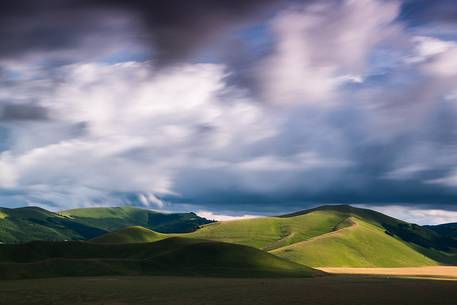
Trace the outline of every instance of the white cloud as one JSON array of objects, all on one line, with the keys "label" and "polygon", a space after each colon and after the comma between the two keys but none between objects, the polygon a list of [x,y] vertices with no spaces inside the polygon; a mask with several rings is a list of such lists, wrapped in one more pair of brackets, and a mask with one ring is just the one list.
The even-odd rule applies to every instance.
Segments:
[{"label": "white cloud", "polygon": [[411,206],[397,205],[382,206],[364,205],[357,205],[362,207],[376,210],[380,212],[388,215],[408,222],[415,223],[422,225],[440,224],[444,223],[457,222],[457,211],[453,211],[438,209],[424,209],[416,208]]},{"label": "white cloud", "polygon": [[165,202],[160,199],[157,195],[151,194],[139,194],[138,197],[139,201],[146,207],[154,207],[160,209],[158,210],[162,210],[164,209],[166,205]]},{"label": "white cloud", "polygon": [[423,36],[416,36],[411,39],[415,46],[416,50],[414,55],[406,58],[407,63],[413,63],[422,62],[434,56],[442,53],[448,50],[453,47],[454,43],[441,40],[433,37]]},{"label": "white cloud", "polygon": [[[28,137],[29,132],[16,127],[10,128],[16,135],[8,151],[0,156],[0,186],[6,189],[16,189],[27,193],[34,201],[45,200],[68,206],[90,204],[94,200],[110,203],[110,193],[121,192],[139,193],[138,201],[144,205],[163,208],[164,204],[154,194],[175,194],[174,180],[181,170],[188,168],[206,168],[222,164],[227,167],[235,162],[230,151],[236,147],[239,153],[261,140],[270,138],[276,134],[275,121],[265,110],[238,94],[230,94],[223,80],[225,76],[224,67],[216,64],[187,65],[155,72],[149,63],[131,62],[113,65],[96,63],[76,64],[60,68],[45,83],[48,88],[46,95],[37,97],[39,103],[48,109],[51,118],[59,123],[44,123],[46,137]],[[32,90],[29,81],[24,80],[12,88],[26,96]],[[76,136],[70,129],[61,126],[83,126]],[[228,101],[222,100],[222,95],[234,97]]]},{"label": "white cloud", "polygon": [[338,4],[331,1],[321,1],[310,6],[300,7],[294,7],[279,14],[271,23],[272,31],[277,40],[274,53],[266,59],[259,71],[260,77],[263,87],[264,98],[274,103],[285,104],[295,103],[318,104],[333,102],[337,95],[337,89],[346,82],[360,82],[370,54],[375,46],[384,40],[397,34],[399,28],[392,23],[399,13],[400,3],[396,1],[356,0],[346,0]]},{"label": "white cloud", "polygon": [[394,169],[386,174],[385,178],[395,180],[402,180],[414,178],[419,173],[425,170],[427,170],[427,167],[423,165],[417,164],[413,164],[409,165]]},{"label": "white cloud", "polygon": [[259,171],[298,171],[309,170],[317,168],[325,168],[327,167],[334,168],[350,166],[352,164],[348,161],[332,159],[327,159],[312,152],[303,152],[296,155],[288,156],[287,158],[268,155],[261,156],[250,160],[243,161],[237,164],[236,167],[242,170]]},{"label": "white cloud", "polygon": [[8,188],[13,187],[16,185],[17,175],[11,163],[11,158],[10,154],[4,152],[4,153],[0,154],[0,188]]},{"label": "white cloud", "polygon": [[262,216],[254,215],[244,215],[236,216],[226,215],[215,213],[208,211],[200,211],[196,212],[196,214],[201,217],[211,220],[222,221],[229,221],[245,219],[250,219],[260,217]]}]

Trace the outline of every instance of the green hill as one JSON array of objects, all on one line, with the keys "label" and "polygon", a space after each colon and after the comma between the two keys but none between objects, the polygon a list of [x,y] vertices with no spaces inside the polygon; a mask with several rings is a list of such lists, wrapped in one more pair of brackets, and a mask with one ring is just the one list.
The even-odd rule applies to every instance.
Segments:
[{"label": "green hill", "polygon": [[454,239],[457,239],[457,222],[453,222],[455,223],[448,223],[444,224],[436,225],[425,226],[426,228],[436,232],[444,236],[450,237]]},{"label": "green hill", "polygon": [[164,233],[178,233],[194,231],[202,225],[212,222],[191,213],[174,213],[166,214],[144,209],[131,207],[97,208],[77,209],[54,213],[38,207],[25,207],[16,209],[0,208],[0,243],[16,243],[37,240],[51,240],[55,241],[72,240],[85,240],[94,238],[110,231],[116,230],[131,226],[141,226]]},{"label": "green hill", "polygon": [[403,241],[387,234],[380,228],[367,222],[354,217],[350,219],[352,223],[351,225],[329,233],[307,240],[274,250],[271,253],[290,260],[297,262],[307,263],[311,266],[340,267],[391,267],[435,265],[438,263],[422,254]]},{"label": "green hill", "polygon": [[102,229],[96,228],[80,223],[69,218],[37,207],[24,207],[14,209],[0,208],[0,242],[5,243],[11,243],[24,242],[34,240],[62,240],[89,239],[108,232]]},{"label": "green hill", "polygon": [[82,242],[78,241],[64,242],[53,242],[37,241],[24,244],[12,245],[0,245],[0,278],[7,279],[65,276],[122,275],[186,275],[242,277],[309,277],[323,274],[322,272],[282,259],[268,253],[246,246],[203,240],[181,238],[175,237],[152,243],[106,244]]},{"label": "green hill", "polygon": [[107,231],[111,231],[131,226],[141,226],[162,233],[182,233],[195,231],[201,226],[212,222],[193,213],[171,213],[167,214],[139,208],[127,206],[122,207],[109,207],[87,208],[68,210],[60,212],[60,214],[71,218],[78,222]]},{"label": "green hill", "polygon": [[58,240],[91,239],[92,243],[107,244],[121,244],[144,243],[161,240],[171,236],[178,236],[196,239],[231,243],[253,247],[303,265],[319,267],[387,267],[421,266],[441,264],[457,264],[457,239],[429,227],[411,224],[368,209],[362,209],[344,205],[331,205],[280,216],[211,223],[207,220],[192,213],[176,214],[163,214],[147,210],[129,207],[80,209],[65,211],[58,215],[39,208],[0,209],[0,238],[8,243],[8,236],[12,241],[39,239]]},{"label": "green hill", "polygon": [[191,237],[229,242],[251,246],[269,251],[274,254],[301,264],[312,266],[377,267],[393,267],[435,265],[440,263],[451,264],[457,264],[456,246],[453,240],[421,226],[407,223],[374,211],[342,205],[324,206],[318,208],[281,216],[223,222],[208,225],[195,232],[185,235]]},{"label": "green hill", "polygon": [[143,227],[139,226],[133,226],[107,233],[98,237],[96,237],[90,240],[91,242],[100,243],[145,243],[158,241],[167,238],[167,234],[158,233]]}]

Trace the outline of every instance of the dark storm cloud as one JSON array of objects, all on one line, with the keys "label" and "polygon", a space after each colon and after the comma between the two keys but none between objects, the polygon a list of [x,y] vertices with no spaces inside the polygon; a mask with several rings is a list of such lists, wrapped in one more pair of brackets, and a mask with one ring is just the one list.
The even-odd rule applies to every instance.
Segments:
[{"label": "dark storm cloud", "polygon": [[145,0],[121,1],[100,0],[90,2],[94,6],[116,7],[137,13],[143,21],[150,39],[156,49],[155,56],[157,61],[163,65],[178,60],[186,59],[194,54],[200,47],[216,42],[222,42],[221,35],[225,30],[244,22],[252,23],[259,20],[255,19],[263,14],[271,13],[274,8],[281,4],[293,2],[288,0],[198,0],[194,1],[162,0],[149,1]]},{"label": "dark storm cloud", "polygon": [[49,120],[49,117],[47,109],[41,106],[32,104],[5,104],[4,106],[0,106],[0,122],[5,121],[36,121]]},{"label": "dark storm cloud", "polygon": [[77,47],[86,35],[115,35],[115,31],[110,33],[109,25],[103,24],[103,19],[115,13],[122,14],[135,18],[142,26],[132,35],[144,42],[146,46],[152,47],[155,60],[161,65],[186,59],[193,55],[203,46],[220,41],[221,33],[243,22],[254,22],[260,15],[270,13],[281,4],[289,3],[295,0],[267,0],[263,1],[251,0],[201,0],[191,1],[169,0],[155,0],[151,1],[141,0],[124,1],[118,0],[96,0],[92,1],[80,0],[57,1],[47,0],[28,1],[21,0],[13,2],[7,1],[0,3],[0,56],[7,57],[35,51],[49,51]]},{"label": "dark storm cloud", "polygon": [[[115,14],[124,14],[136,20],[140,26],[125,30],[133,31],[130,35],[143,42],[146,47],[150,47],[157,63],[163,65],[188,59],[198,55],[203,47],[221,48],[217,51],[236,67],[246,66],[246,52],[249,52],[243,42],[224,34],[241,26],[253,25],[282,8],[293,3],[315,2],[315,0],[200,0],[191,1],[171,0],[133,0],[129,1],[117,0],[39,0],[33,1],[19,0],[17,1],[1,1],[0,10],[0,57],[16,57],[21,54],[37,51],[51,51],[79,47],[87,35],[94,35],[100,37],[115,36],[119,29],[114,29],[105,19]],[[402,18],[412,22],[443,21],[457,22],[457,8],[452,0],[437,1],[425,0],[413,0],[402,3]],[[247,54],[253,58],[260,54]],[[239,57],[233,54],[242,52]]]},{"label": "dark storm cloud", "polygon": [[403,3],[401,17],[414,25],[433,22],[434,23],[457,23],[457,8],[455,0],[441,0],[437,1],[433,0],[408,0]]}]

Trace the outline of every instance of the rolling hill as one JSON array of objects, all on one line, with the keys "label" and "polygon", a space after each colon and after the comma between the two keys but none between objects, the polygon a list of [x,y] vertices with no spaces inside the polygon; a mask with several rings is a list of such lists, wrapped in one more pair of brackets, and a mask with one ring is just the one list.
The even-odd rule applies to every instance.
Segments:
[{"label": "rolling hill", "polygon": [[140,226],[134,226],[110,232],[92,239],[89,241],[96,243],[145,243],[158,241],[166,238],[171,237],[166,234],[159,233]]},{"label": "rolling hill", "polygon": [[0,242],[5,243],[13,243],[24,242],[34,240],[60,240],[89,239],[108,232],[105,230],[93,227],[80,223],[69,218],[37,207],[24,207],[14,209],[0,208]]},{"label": "rolling hill", "polygon": [[321,275],[325,273],[280,258],[257,249],[245,246],[211,241],[175,237],[151,243],[107,244],[76,241],[64,242],[54,242],[38,241],[15,245],[0,245],[0,279],[11,279],[65,276],[123,275],[178,275],[240,277],[308,277]]},{"label": "rolling hill", "polygon": [[428,266],[442,264],[457,264],[457,240],[453,237],[428,227],[408,223],[371,210],[357,208],[345,205],[329,205],[285,215],[213,223],[192,213],[178,214],[163,214],[151,211],[129,207],[80,209],[67,211],[57,214],[36,208],[12,209],[1,209],[0,238],[10,232],[1,227],[26,221],[26,226],[16,226],[12,234],[26,240],[35,239],[62,240],[67,239],[86,239],[95,244],[121,244],[148,243],[176,236],[242,245],[269,252],[279,257],[304,265],[316,267],[391,267]]},{"label": "rolling hill", "polygon": [[451,237],[452,238],[457,239],[457,222],[453,222],[455,223],[449,223],[437,225],[433,225],[423,226],[426,227],[426,228],[436,232],[437,233],[442,235],[443,236]]},{"label": "rolling hill", "polygon": [[107,231],[111,231],[131,226],[140,226],[162,233],[183,233],[195,231],[201,226],[213,222],[204,218],[198,216],[194,213],[168,213],[170,214],[161,213],[150,210],[127,206],[120,207],[109,207],[89,208],[75,209],[58,212],[60,214],[66,216],[80,223]]},{"label": "rolling hill", "polygon": [[357,208],[345,205],[332,205],[281,216],[223,222],[205,226],[199,230],[185,236],[191,237],[222,241],[253,246],[298,263],[315,267],[389,267],[422,266],[441,264],[456,264],[457,260],[455,240],[441,235],[431,230],[414,224],[410,224],[375,211]]},{"label": "rolling hill", "polygon": [[[404,222],[375,211],[343,205],[338,206],[324,206],[287,215],[221,222],[206,225],[196,231],[179,235],[187,237],[239,244],[254,247],[300,264],[316,267],[390,267],[429,266],[441,264],[457,264],[456,247],[452,240],[426,228]],[[155,232],[145,231],[138,235],[138,228],[124,230],[107,234],[100,239],[123,243],[141,242],[146,239],[145,235],[149,235],[151,239],[159,238]]]},{"label": "rolling hill", "polygon": [[16,209],[0,208],[0,243],[13,243],[26,242],[34,240],[50,240],[54,241],[73,240],[87,240],[111,231],[131,226],[142,226],[150,229],[168,233],[177,233],[190,232],[199,228],[198,226],[212,222],[191,213],[175,213],[165,214],[139,208],[131,207],[94,208],[71,210],[55,213],[46,210],[38,207],[25,207]]}]

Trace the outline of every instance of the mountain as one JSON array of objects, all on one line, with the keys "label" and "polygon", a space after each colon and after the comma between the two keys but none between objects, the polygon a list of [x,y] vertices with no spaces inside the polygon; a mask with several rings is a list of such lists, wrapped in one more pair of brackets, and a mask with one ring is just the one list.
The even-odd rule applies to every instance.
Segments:
[{"label": "mountain", "polygon": [[428,229],[434,231],[439,234],[443,236],[451,237],[452,238],[457,239],[457,222],[453,223],[451,223],[436,225],[430,225],[424,226]]},{"label": "mountain", "polygon": [[94,238],[110,231],[132,226],[140,226],[166,233],[181,233],[195,231],[199,226],[212,222],[193,213],[175,213],[165,214],[139,208],[131,207],[93,208],[71,210],[55,213],[46,210],[38,207],[25,207],[16,209],[0,208],[0,243],[15,243],[36,240],[51,240],[55,241],[72,240],[85,240]]},{"label": "mountain", "polygon": [[14,245],[0,245],[0,279],[10,279],[63,276],[125,275],[177,275],[243,277],[309,277],[325,274],[320,271],[293,263],[257,249],[245,246],[226,243],[174,237],[152,243],[106,244],[83,242],[79,241],[57,242],[38,241]]},{"label": "mountain", "polygon": [[278,256],[298,263],[315,267],[389,267],[420,266],[442,264],[457,264],[457,247],[455,240],[441,235],[429,229],[414,224],[410,224],[375,211],[357,208],[345,205],[331,205],[280,216],[222,222],[208,225],[195,232],[185,235],[191,237],[229,242],[251,246],[268,251]]},{"label": "mountain", "polygon": [[317,267],[391,267],[422,266],[444,264],[457,264],[457,239],[451,236],[452,225],[434,228],[408,223],[371,210],[357,208],[346,205],[329,205],[285,215],[213,223],[192,213],[176,214],[163,214],[147,210],[129,207],[79,209],[66,211],[56,214],[39,208],[1,209],[0,236],[4,242],[38,239],[52,240],[81,239],[91,240],[95,244],[126,244],[152,242],[175,236],[243,245],[259,249],[302,265]]},{"label": "mountain", "polygon": [[77,222],[81,223],[104,230],[109,231],[115,230],[131,226],[140,226],[162,233],[183,233],[195,231],[201,226],[213,222],[204,218],[198,216],[194,213],[168,213],[170,214],[161,213],[150,210],[127,206],[121,207],[107,207],[91,208],[73,209],[60,212],[60,214],[69,217]]},{"label": "mountain", "polygon": [[14,209],[0,208],[0,242],[5,243],[11,243],[24,242],[32,240],[60,240],[89,239],[108,232],[102,229],[93,227],[73,220],[65,216],[51,212],[41,208],[35,207],[24,207]]},{"label": "mountain", "polygon": [[170,237],[166,234],[162,234],[140,226],[133,226],[110,232],[92,239],[89,241],[96,243],[145,243],[158,241]]}]

